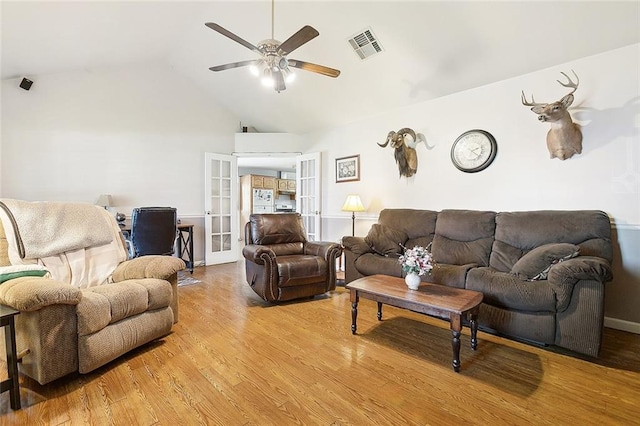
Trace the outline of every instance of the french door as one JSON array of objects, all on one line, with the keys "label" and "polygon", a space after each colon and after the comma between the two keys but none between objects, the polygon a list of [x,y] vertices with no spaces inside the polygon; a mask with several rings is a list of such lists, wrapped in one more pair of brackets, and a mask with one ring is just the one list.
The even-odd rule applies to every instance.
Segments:
[{"label": "french door", "polygon": [[239,238],[238,215],[239,208],[238,195],[239,190],[237,160],[235,156],[213,153],[205,153],[205,264],[210,265],[237,261],[239,256],[238,242]]},{"label": "french door", "polygon": [[321,206],[321,177],[320,173],[321,157],[321,153],[318,152],[297,156],[296,159],[297,200],[296,207],[297,212],[301,214],[309,241],[319,241],[321,238],[321,214],[320,210]]}]

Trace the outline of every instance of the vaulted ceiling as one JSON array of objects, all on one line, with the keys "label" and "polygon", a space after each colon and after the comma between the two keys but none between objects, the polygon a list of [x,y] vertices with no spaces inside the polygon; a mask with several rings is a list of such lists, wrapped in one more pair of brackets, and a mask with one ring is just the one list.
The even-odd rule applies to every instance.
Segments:
[{"label": "vaulted ceiling", "polygon": [[[280,93],[266,89],[244,67],[215,73],[208,70],[211,66],[256,58],[257,54],[204,26],[205,22],[215,22],[253,44],[271,37],[271,1],[185,1],[142,2],[87,1],[65,2],[1,2],[1,79],[121,66],[148,62],[170,67],[187,78],[240,118],[243,123],[262,131],[302,133],[341,124],[397,108],[532,72],[587,56],[640,42],[640,2],[548,1],[487,2],[473,1],[275,1],[275,38],[282,42],[306,24],[319,30],[319,36],[293,52],[289,57],[340,69],[342,74],[336,79],[298,70],[296,81]],[[347,41],[352,36],[370,27],[384,51],[363,61],[358,57]]]}]

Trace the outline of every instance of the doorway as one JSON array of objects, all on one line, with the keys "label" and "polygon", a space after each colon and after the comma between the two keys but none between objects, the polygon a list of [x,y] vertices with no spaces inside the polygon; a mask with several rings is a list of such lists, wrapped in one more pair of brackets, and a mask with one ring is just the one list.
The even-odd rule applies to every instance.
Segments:
[{"label": "doorway", "polygon": [[[268,176],[277,179],[284,178],[291,179],[295,179],[296,161],[296,157],[301,154],[297,152],[285,153],[280,152],[278,153],[234,153],[233,155],[237,157],[239,190],[240,198],[239,217],[238,224],[239,228],[240,252],[244,244],[244,228],[252,208],[246,204],[251,204],[247,198],[252,197],[252,191],[242,187],[242,177],[247,175]],[[273,201],[273,207],[271,211],[276,211],[275,206],[278,202],[281,196],[274,188]],[[295,212],[295,199],[293,203],[288,203]],[[286,197],[282,195],[283,200]]]}]

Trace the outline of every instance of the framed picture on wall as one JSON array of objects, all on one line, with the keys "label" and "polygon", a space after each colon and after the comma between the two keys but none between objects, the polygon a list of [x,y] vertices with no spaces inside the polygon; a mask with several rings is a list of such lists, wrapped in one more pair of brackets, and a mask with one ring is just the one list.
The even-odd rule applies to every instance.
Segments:
[{"label": "framed picture on wall", "polygon": [[359,181],[360,179],[360,155],[347,156],[349,157],[336,158],[336,182]]}]

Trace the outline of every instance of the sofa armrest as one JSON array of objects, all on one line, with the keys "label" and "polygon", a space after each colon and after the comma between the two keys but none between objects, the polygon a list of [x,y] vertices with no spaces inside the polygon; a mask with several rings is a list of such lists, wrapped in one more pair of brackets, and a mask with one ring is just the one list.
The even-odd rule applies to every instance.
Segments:
[{"label": "sofa armrest", "polygon": [[365,241],[363,237],[345,236],[342,240],[342,244],[345,250],[353,253],[357,257],[363,254],[370,253],[375,253]]},{"label": "sofa armrest", "polygon": [[318,256],[324,258],[328,263],[332,259],[338,258],[342,253],[342,249],[340,245],[336,243],[328,242],[307,242],[304,246],[304,254],[309,254]]},{"label": "sofa armrest", "polygon": [[131,279],[154,278],[168,280],[174,274],[186,267],[185,262],[181,259],[171,256],[149,255],[135,258],[120,263],[111,276],[112,282],[118,282]]},{"label": "sofa armrest", "polygon": [[22,277],[9,280],[3,283],[0,287],[0,303],[11,307],[22,312],[35,311],[47,306],[60,304],[69,305],[77,305],[82,298],[82,292],[77,288],[62,282],[43,277]]},{"label": "sofa armrest", "polygon": [[269,262],[273,262],[276,256],[274,251],[268,247],[263,245],[250,244],[243,247],[242,253],[245,258],[246,259],[260,265],[265,265],[265,259],[269,260]]},{"label": "sofa armrest", "polygon": [[347,236],[342,237],[342,243],[344,254],[345,262],[344,266],[345,270],[345,284],[347,284],[358,278],[364,276],[355,268],[355,261],[362,255],[369,253],[374,253],[370,246],[365,242],[363,237]]},{"label": "sofa armrest", "polygon": [[551,267],[548,276],[548,281],[557,298],[557,311],[564,311],[569,305],[573,291],[574,285],[580,280],[591,280],[603,283],[612,279],[612,274],[609,262],[605,259],[597,257],[585,256],[580,256],[559,263]]}]

